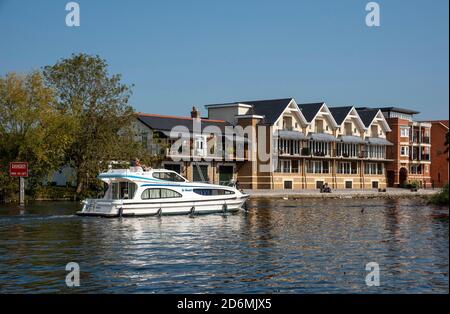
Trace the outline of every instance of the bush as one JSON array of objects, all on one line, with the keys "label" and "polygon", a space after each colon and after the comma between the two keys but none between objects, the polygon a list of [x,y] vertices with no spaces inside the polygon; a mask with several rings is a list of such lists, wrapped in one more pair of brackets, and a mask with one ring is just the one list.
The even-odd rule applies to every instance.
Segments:
[{"label": "bush", "polygon": [[38,187],[32,191],[28,191],[27,195],[28,194],[31,199],[50,200],[74,200],[76,197],[75,188],[68,187],[48,186],[42,186]]},{"label": "bush", "polygon": [[301,154],[304,156],[310,155],[311,153],[309,148],[307,147],[303,147],[301,151]]},{"label": "bush", "polygon": [[449,205],[449,186],[447,182],[442,189],[437,193],[432,196],[431,196],[429,201],[431,204],[440,205]]}]

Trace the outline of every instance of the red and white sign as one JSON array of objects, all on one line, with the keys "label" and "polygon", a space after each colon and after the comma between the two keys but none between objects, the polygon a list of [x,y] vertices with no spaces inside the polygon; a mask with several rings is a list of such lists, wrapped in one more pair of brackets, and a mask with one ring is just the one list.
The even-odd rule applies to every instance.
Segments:
[{"label": "red and white sign", "polygon": [[10,162],[9,167],[10,176],[13,177],[28,177],[28,163],[26,162]]}]

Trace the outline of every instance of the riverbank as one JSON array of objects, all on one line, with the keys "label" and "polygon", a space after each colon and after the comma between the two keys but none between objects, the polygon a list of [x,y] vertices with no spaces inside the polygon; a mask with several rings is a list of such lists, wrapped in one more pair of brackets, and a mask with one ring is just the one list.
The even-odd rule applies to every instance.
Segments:
[{"label": "riverbank", "polygon": [[371,189],[357,190],[348,190],[344,189],[340,190],[333,190],[332,193],[322,193],[318,190],[243,190],[250,195],[251,198],[288,198],[292,199],[307,198],[319,198],[354,199],[361,198],[365,199],[372,198],[407,198],[416,197],[427,198],[439,192],[439,189],[419,189],[418,191],[414,192],[408,189],[398,188],[387,188],[385,192],[378,192],[378,190]]}]

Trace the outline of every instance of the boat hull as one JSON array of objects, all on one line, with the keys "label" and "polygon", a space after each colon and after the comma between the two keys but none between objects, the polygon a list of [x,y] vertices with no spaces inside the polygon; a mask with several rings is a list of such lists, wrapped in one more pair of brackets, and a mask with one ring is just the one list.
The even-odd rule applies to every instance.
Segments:
[{"label": "boat hull", "polygon": [[242,209],[248,197],[246,194],[240,197],[220,199],[215,199],[205,200],[207,199],[188,201],[171,201],[149,202],[125,202],[121,203],[112,201],[108,202],[97,200],[88,200],[84,203],[83,210],[76,213],[77,215],[82,216],[118,217],[152,216],[171,215],[186,215],[218,213],[236,212]]}]

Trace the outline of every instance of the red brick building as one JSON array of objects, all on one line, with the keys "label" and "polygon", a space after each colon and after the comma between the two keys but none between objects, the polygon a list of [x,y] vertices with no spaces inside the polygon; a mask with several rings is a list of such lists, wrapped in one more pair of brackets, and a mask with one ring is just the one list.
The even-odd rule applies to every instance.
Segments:
[{"label": "red brick building", "polygon": [[387,147],[386,158],[390,160],[387,165],[386,169],[388,186],[395,187],[401,187],[413,182],[417,182],[421,188],[432,188],[431,173],[431,165],[432,161],[431,152],[431,123],[414,121],[412,117],[420,112],[407,109],[392,107],[379,108],[383,113],[392,131],[387,134],[387,139],[395,145]]},{"label": "red brick building", "polygon": [[431,167],[431,179],[435,187],[442,187],[446,183],[448,183],[449,171],[449,163],[448,159],[449,155],[446,151],[447,146],[445,144],[446,139],[446,135],[449,131],[449,120],[439,120],[437,121],[427,121],[432,124],[431,131],[432,143],[431,158],[432,162]]}]

